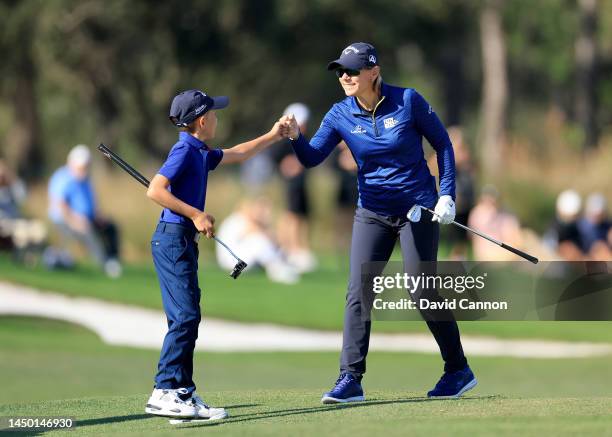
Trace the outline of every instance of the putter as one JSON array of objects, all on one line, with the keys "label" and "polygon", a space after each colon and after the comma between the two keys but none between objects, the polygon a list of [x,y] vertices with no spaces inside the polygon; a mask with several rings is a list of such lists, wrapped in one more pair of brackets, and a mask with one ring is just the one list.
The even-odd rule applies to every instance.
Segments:
[{"label": "putter", "polygon": [[[143,185],[148,188],[150,183],[144,176],[132,167],[120,157],[103,144],[102,143],[98,146],[98,150],[109,159],[118,165]],[[213,239],[220,244],[237,260],[237,264],[235,265],[233,270],[229,275],[236,280],[237,278],[247,266],[247,264],[232,252],[228,246],[216,237],[213,235]]]},{"label": "putter", "polygon": [[[471,232],[513,253],[535,264],[539,262],[538,258],[532,256],[524,252],[506,244],[478,231],[467,226],[465,226],[453,220],[451,223],[461,228]],[[407,214],[408,221],[415,222],[420,221],[421,215],[421,209],[423,209],[431,213],[431,214],[440,217],[433,210],[419,205],[414,205]]]}]

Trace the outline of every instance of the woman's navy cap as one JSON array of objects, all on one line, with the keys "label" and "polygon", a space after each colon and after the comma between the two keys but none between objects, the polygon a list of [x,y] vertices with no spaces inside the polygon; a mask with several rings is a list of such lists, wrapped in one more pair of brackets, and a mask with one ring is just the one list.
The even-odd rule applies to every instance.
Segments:
[{"label": "woman's navy cap", "polygon": [[329,63],[327,67],[328,70],[334,70],[341,67],[350,69],[359,70],[366,68],[370,68],[378,65],[378,59],[376,49],[370,44],[362,42],[358,42],[350,45],[343,50],[339,58]]},{"label": "woman's navy cap", "polygon": [[186,90],[175,96],[172,102],[169,117],[170,121],[178,127],[185,127],[196,119],[212,109],[222,109],[229,105],[229,97],[223,96],[211,97],[199,90]]}]

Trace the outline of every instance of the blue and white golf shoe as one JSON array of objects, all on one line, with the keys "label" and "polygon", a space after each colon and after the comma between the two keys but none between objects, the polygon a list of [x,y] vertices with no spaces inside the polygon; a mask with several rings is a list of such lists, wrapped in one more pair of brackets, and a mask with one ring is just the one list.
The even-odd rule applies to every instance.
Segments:
[{"label": "blue and white golf shoe", "polygon": [[439,381],[433,389],[427,393],[429,398],[448,399],[459,398],[464,393],[477,385],[477,380],[468,365],[464,369],[453,372],[445,372]]},{"label": "blue and white golf shoe", "polygon": [[365,399],[364,393],[359,380],[352,375],[347,373],[341,373],[335,384],[335,387],[330,391],[325,393],[320,401],[324,404],[344,403],[353,402],[364,401]]}]

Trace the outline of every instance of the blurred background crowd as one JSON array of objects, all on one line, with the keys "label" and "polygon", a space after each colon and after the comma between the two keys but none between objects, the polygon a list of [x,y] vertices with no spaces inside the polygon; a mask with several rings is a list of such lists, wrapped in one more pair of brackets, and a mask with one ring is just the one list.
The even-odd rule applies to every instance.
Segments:
[{"label": "blurred background crowd", "polygon": [[[589,0],[561,1],[432,0],[351,2],[347,1],[275,1],[241,2],[183,1],[179,9],[171,2],[0,0],[0,215],[0,247],[25,264],[42,263],[50,268],[74,268],[81,258],[97,264],[111,277],[121,276],[122,263],[148,261],[149,239],[160,210],[147,200],[141,187],[94,150],[103,141],[149,177],[153,175],[175,140],[176,131],[167,120],[169,99],[181,88],[202,88],[231,98],[231,107],[219,114],[222,119],[213,147],[229,146],[264,132],[283,113],[294,113],[305,135],[313,135],[330,104],[344,97],[334,77],[324,68],[349,41],[366,40],[376,45],[386,82],[417,89],[431,102],[448,129],[455,151],[457,170],[457,220],[546,260],[612,260],[612,235],[609,203],[612,189],[612,2]],[[356,200],[356,166],[346,146],[340,143],[324,167],[306,171],[296,159],[288,142],[279,143],[239,168],[215,172],[208,184],[207,210],[217,218],[218,235],[252,265],[259,265],[273,281],[295,284],[303,273],[315,271],[324,259],[345,257]],[[512,254],[449,225],[443,229],[441,259],[509,260]],[[210,244],[200,244],[205,260],[229,269],[234,261]],[[437,170],[430,146],[423,144],[433,174]]]}]

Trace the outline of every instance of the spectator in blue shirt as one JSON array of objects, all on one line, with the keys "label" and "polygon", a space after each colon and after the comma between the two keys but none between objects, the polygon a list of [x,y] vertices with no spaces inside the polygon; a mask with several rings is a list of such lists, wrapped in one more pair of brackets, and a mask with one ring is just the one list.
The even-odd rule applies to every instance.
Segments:
[{"label": "spectator in blue shirt", "polygon": [[587,198],[585,205],[584,217],[578,221],[577,226],[583,251],[587,254],[587,259],[609,261],[612,257],[612,225],[608,216],[606,198],[600,193],[592,193]]},{"label": "spectator in blue shirt", "polygon": [[[301,133],[293,116],[286,121],[295,153],[305,167],[316,166],[326,158],[342,139],[346,143],[356,161],[359,198],[354,219],[350,261],[350,275],[345,310],[343,344],[340,362],[340,375],[333,389],[323,395],[322,403],[347,402],[365,400],[360,380],[365,372],[371,324],[370,318],[372,287],[362,288],[362,267],[364,263],[387,262],[399,236],[406,273],[416,274],[419,261],[436,261],[439,230],[438,223],[449,224],[455,216],[455,168],[452,144],[444,127],[428,102],[415,89],[392,86],[382,81],[377,52],[371,44],[354,42],[343,50],[340,57],[328,65],[328,70],[334,70],[347,97],[333,106],[324,117],[319,129],[309,142]],[[463,353],[458,328],[451,312],[447,310],[434,315],[422,313],[441,350],[445,372],[435,388],[427,394],[431,397],[458,397],[476,385],[476,380]],[[422,137],[427,139],[436,152],[440,178],[440,197],[437,192],[435,179],[429,172],[422,147]],[[415,203],[435,210],[436,216],[414,223],[407,220],[406,214]]]},{"label": "spectator in blue shirt", "polygon": [[69,152],[66,165],[56,170],[50,179],[48,189],[49,204],[48,217],[66,239],[75,239],[86,246],[93,257],[109,276],[118,277],[121,273],[121,266],[119,262],[119,243],[117,227],[110,219],[103,217],[99,214],[93,186],[90,178],[91,154],[87,146],[83,145],[77,145]]},{"label": "spectator in blue shirt", "polygon": [[226,107],[230,100],[226,97],[211,97],[198,90],[187,90],[174,97],[170,111],[170,121],[181,129],[178,141],[171,149],[167,159],[151,182],[146,195],[163,207],[159,221],[151,242],[153,260],[161,288],[162,300],[168,323],[168,330],[163,343],[155,379],[155,387],[147,403],[145,411],[154,415],[222,419],[228,416],[223,408],[209,407],[195,392],[196,386],[193,380],[193,353],[201,319],[200,306],[200,290],[198,282],[198,251],[197,242],[200,232],[210,238],[215,235],[214,217],[205,211],[205,203],[208,174],[220,164],[237,163],[244,161],[287,135],[285,126],[277,122],[269,132],[255,139],[224,150],[211,148],[205,143],[214,138],[217,125],[216,110]]}]

